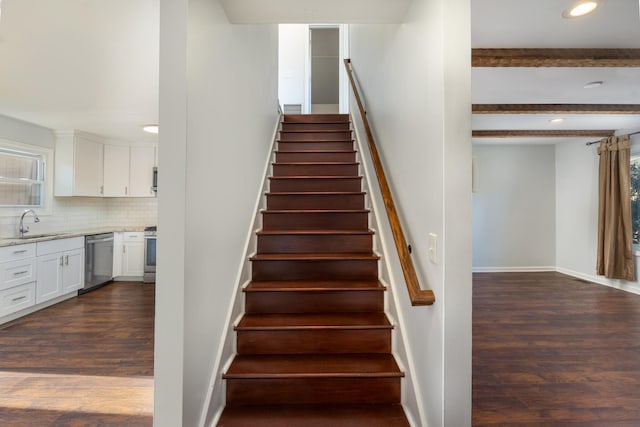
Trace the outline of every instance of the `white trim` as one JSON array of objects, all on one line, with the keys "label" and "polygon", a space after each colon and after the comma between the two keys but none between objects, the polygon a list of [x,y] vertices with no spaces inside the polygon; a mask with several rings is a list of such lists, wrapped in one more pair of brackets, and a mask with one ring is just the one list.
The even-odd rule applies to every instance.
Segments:
[{"label": "white trim", "polygon": [[[364,149],[364,145],[357,124],[362,121],[356,121],[354,114],[350,114],[354,136],[363,177],[363,186],[370,211],[369,227],[374,231],[374,252],[380,256],[378,281],[387,288],[387,298],[385,298],[385,312],[394,326],[393,341],[393,354],[400,368],[406,376],[402,382],[401,404],[411,426],[426,426],[426,416],[423,404],[424,400],[416,376],[415,363],[411,349],[411,342],[405,337],[403,325],[407,323],[400,309],[402,305],[399,299],[399,292],[393,279],[391,256],[398,258],[392,236],[389,240],[393,243],[389,244],[382,231],[386,230],[391,235],[391,231],[383,201],[376,198],[380,191],[375,178],[372,183],[376,186],[377,192],[373,191],[370,177],[376,177],[375,172],[370,169],[370,153]],[[417,415],[407,404],[407,396],[409,392],[415,400],[417,405]],[[399,355],[397,350],[400,346],[404,350],[403,355]],[[389,281],[385,280],[385,268]],[[419,423],[415,420],[417,416]]]},{"label": "white trim", "polygon": [[557,271],[557,268],[553,266],[516,266],[512,267],[510,266],[508,267],[473,267],[472,271],[480,273],[483,272],[553,272]]},{"label": "white trim", "polygon": [[[236,336],[233,326],[238,322],[238,315],[234,321],[234,313],[238,307],[243,307],[244,302],[242,298],[243,293],[239,292],[248,284],[248,280],[243,280],[244,273],[250,270],[249,254],[255,251],[256,239],[255,230],[261,228],[261,217],[260,213],[261,207],[264,203],[264,195],[268,186],[271,165],[282,118],[279,113],[271,141],[271,147],[265,160],[262,183],[258,192],[254,208],[254,216],[252,224],[248,229],[244,247],[244,256],[236,276],[236,285],[231,296],[231,300],[226,317],[227,320],[221,335],[221,344],[212,365],[208,388],[198,426],[205,426],[209,413],[209,409],[216,392],[220,394],[222,400],[224,400],[225,387],[221,379],[223,373],[236,353],[226,354],[225,350],[231,343],[234,352],[236,348],[235,343]],[[217,424],[224,408],[218,407],[212,417],[212,426]],[[219,390],[215,389],[217,384],[222,384]]]},{"label": "white trim", "polygon": [[560,273],[601,285],[636,294],[640,295],[640,286],[636,283],[626,281],[622,280],[608,279],[600,276],[590,275],[559,267],[555,270]]}]

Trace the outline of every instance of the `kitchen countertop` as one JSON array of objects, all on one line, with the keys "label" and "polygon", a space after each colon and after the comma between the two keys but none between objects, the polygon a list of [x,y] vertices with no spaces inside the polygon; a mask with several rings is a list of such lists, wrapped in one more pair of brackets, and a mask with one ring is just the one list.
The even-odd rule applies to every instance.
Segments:
[{"label": "kitchen countertop", "polygon": [[82,229],[71,231],[46,233],[40,234],[36,233],[34,237],[29,237],[28,233],[26,238],[0,238],[0,247],[24,244],[53,240],[69,238],[90,235],[113,232],[133,232],[144,231],[145,226],[115,226],[113,227],[105,227]]}]

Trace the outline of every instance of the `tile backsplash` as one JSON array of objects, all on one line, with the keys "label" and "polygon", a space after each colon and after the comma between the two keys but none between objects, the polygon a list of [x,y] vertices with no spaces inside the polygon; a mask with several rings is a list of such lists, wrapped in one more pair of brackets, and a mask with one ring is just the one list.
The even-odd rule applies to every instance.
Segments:
[{"label": "tile backsplash", "polygon": [[[52,203],[51,215],[41,214],[36,210],[40,218],[40,223],[34,223],[31,214],[25,220],[25,225],[29,226],[32,234],[63,232],[108,226],[140,226],[157,225],[157,198],[98,198],[76,197],[54,197]],[[11,238],[17,235],[19,215],[9,217],[0,217],[0,238]]]}]

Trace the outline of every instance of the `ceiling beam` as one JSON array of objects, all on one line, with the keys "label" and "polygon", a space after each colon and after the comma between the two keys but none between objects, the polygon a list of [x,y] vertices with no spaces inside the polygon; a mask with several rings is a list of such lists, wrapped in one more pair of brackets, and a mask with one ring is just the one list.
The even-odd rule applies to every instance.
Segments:
[{"label": "ceiling beam", "polygon": [[570,48],[561,49],[543,48],[479,49],[472,49],[472,67],[479,67],[640,67],[640,49],[592,49]]},{"label": "ceiling beam", "polygon": [[614,135],[615,130],[472,130],[472,137],[477,138],[501,138],[524,137],[587,137],[591,138],[608,137]]},{"label": "ceiling beam", "polygon": [[631,115],[640,114],[640,104],[472,104],[472,114],[601,114],[627,114]]}]

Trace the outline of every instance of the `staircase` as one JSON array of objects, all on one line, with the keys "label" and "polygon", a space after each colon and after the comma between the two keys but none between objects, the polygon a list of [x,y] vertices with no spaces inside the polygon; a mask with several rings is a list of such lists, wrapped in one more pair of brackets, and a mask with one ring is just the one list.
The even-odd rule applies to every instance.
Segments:
[{"label": "staircase", "polygon": [[384,288],[378,281],[378,257],[372,251],[372,233],[368,227],[368,220],[348,115],[285,115],[267,198],[267,208],[263,212],[263,229],[258,232],[257,254],[252,257],[252,281],[245,289],[245,314],[237,326],[237,355],[225,374],[227,404],[217,426],[279,426],[323,427],[334,426],[409,426],[400,403],[400,383],[403,375],[391,353],[391,333],[393,328],[384,313]]}]

